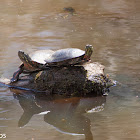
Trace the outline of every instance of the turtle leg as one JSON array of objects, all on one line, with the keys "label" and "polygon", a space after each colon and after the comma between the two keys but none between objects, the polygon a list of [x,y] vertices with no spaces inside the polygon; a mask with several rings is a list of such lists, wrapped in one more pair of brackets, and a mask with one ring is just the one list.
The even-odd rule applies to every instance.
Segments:
[{"label": "turtle leg", "polygon": [[23,72],[23,65],[24,67],[23,63],[19,68],[13,75],[13,76],[10,81],[11,83],[15,82],[19,79],[19,75]]}]

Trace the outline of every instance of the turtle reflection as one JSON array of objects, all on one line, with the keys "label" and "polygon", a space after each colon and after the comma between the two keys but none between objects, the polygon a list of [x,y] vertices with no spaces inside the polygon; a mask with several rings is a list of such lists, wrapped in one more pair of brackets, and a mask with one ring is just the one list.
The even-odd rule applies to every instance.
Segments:
[{"label": "turtle reflection", "polygon": [[20,104],[24,111],[23,114],[19,120],[18,124],[19,128],[25,125],[29,122],[33,115],[41,113],[42,115],[44,112],[44,121],[49,124],[56,128],[58,130],[63,133],[74,135],[85,135],[85,140],[92,140],[93,138],[92,133],[90,129],[91,129],[90,118],[89,120],[86,116],[82,115],[87,112],[87,111],[97,107],[97,106],[101,106],[105,103],[106,99],[105,97],[78,97],[66,98],[56,95],[51,96],[49,95],[45,96],[45,98],[37,97],[35,94],[27,92],[22,93],[24,92],[17,90],[13,92],[17,93],[13,95],[17,99],[18,99]]}]

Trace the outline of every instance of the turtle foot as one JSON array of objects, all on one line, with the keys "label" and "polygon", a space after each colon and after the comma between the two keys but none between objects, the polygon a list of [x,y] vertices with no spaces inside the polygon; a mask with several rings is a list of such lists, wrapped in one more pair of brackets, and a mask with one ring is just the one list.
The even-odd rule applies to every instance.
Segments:
[{"label": "turtle foot", "polygon": [[21,65],[19,69],[13,74],[13,76],[10,80],[11,83],[17,82],[19,78],[19,76],[23,71],[22,67],[25,65]]},{"label": "turtle foot", "polygon": [[10,83],[14,83],[18,81],[18,79],[12,78],[10,79]]}]

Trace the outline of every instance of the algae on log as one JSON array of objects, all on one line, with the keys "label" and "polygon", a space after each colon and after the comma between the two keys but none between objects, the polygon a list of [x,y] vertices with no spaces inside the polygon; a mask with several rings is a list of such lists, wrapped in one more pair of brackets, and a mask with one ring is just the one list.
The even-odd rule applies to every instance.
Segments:
[{"label": "algae on log", "polygon": [[19,80],[18,81],[14,83],[10,83],[10,85],[15,86],[23,87],[24,88],[33,89],[39,91],[43,91],[49,94],[59,94],[73,96],[80,96],[89,95],[93,96],[102,95],[106,93],[110,87],[114,85],[114,82],[110,79],[104,75],[104,66],[100,64],[95,62],[96,63],[85,63],[87,64],[81,66],[57,67],[50,67],[49,69],[37,72],[31,73],[29,75],[25,76],[21,76]]}]

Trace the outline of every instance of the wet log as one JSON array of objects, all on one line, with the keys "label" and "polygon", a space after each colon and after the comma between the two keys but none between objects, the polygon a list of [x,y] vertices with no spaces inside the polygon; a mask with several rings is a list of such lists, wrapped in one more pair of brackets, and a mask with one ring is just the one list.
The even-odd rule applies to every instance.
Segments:
[{"label": "wet log", "polygon": [[109,79],[109,77],[104,75],[104,66],[98,63],[86,63],[85,65],[79,66],[59,67],[50,67],[49,69],[40,71],[38,72],[31,73],[25,76],[21,76],[19,80],[18,81],[14,83],[10,83],[11,86],[13,86],[31,89],[38,91],[42,91],[47,93],[48,94],[58,94],[72,96],[84,96],[88,95],[95,96],[106,94],[108,92],[109,88],[115,84],[113,80]]}]

